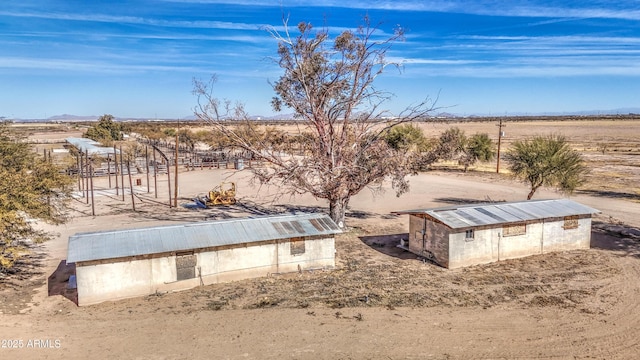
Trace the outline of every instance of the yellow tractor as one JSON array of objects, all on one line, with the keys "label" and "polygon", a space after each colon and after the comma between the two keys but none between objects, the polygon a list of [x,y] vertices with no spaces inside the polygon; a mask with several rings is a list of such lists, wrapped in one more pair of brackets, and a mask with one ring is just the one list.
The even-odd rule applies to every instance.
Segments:
[{"label": "yellow tractor", "polygon": [[204,204],[208,207],[218,205],[232,205],[236,203],[236,184],[233,182],[223,182],[218,186],[217,186],[209,192],[208,196],[203,199]]}]

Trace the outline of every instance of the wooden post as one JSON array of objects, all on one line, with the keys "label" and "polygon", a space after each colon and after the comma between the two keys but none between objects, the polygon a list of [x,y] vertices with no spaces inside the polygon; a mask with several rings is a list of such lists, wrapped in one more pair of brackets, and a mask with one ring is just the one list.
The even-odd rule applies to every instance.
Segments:
[{"label": "wooden post", "polygon": [[88,154],[88,150],[89,149],[85,150],[86,168],[85,172],[86,174],[85,179],[86,199],[86,203],[89,204],[89,190],[90,192],[89,185],[89,170],[90,160]]},{"label": "wooden post", "polygon": [[95,199],[94,194],[93,175],[93,167],[91,162],[89,162],[90,183],[91,199],[92,212],[92,216],[95,216]]},{"label": "wooden post", "polygon": [[150,191],[150,182],[149,165],[148,146],[145,145],[145,158],[146,168],[147,186],[147,193],[151,192]]},{"label": "wooden post", "polygon": [[83,182],[82,175],[82,170],[84,165],[83,158],[83,154],[80,150],[77,155],[77,159],[78,179],[78,189],[82,194],[83,198],[84,196]]},{"label": "wooden post", "polygon": [[155,198],[159,197],[158,196],[157,185],[157,170],[156,151],[154,147],[153,150],[153,157],[154,165],[153,170],[154,168],[154,188]]},{"label": "wooden post", "polygon": [[122,146],[119,147],[120,155],[120,164],[121,174],[122,194],[122,201],[125,201],[125,195],[124,176],[124,168]]},{"label": "wooden post", "polygon": [[136,211],[135,207],[135,203],[133,189],[132,177],[130,169],[130,162],[131,161],[127,160],[127,165],[128,175],[130,186],[130,190],[132,203],[132,207],[134,211]]},{"label": "wooden post", "polygon": [[115,173],[116,191],[116,195],[119,195],[118,175],[118,172],[117,151],[115,143],[113,146],[114,152],[114,167]]},{"label": "wooden post", "polygon": [[111,189],[111,182],[110,165],[110,156],[107,156],[107,160],[108,168],[107,167],[108,177],[109,189]]}]

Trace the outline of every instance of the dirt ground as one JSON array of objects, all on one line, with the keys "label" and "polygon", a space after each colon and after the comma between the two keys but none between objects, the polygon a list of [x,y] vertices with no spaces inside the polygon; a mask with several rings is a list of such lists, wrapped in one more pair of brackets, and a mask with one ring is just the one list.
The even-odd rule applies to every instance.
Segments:
[{"label": "dirt ground", "polygon": [[[591,249],[548,254],[453,270],[444,269],[395,247],[408,230],[408,218],[391,214],[393,210],[413,209],[476,201],[521,200],[527,196],[527,187],[499,174],[469,172],[434,171],[410,178],[411,191],[398,199],[392,190],[374,194],[366,190],[351,200],[347,221],[348,231],[338,237],[336,270],[286,274],[202,287],[183,292],[160,294],[84,307],[74,305],[74,293],[65,286],[74,267],[65,263],[68,236],[80,232],[292,211],[325,211],[327,204],[307,196],[292,197],[274,188],[257,188],[250,184],[248,170],[199,170],[180,173],[180,208],[168,209],[166,194],[147,193],[146,176],[138,176],[143,184],[136,188],[136,211],[132,211],[131,198],[105,190],[96,193],[96,216],[91,216],[91,207],[82,196],[73,202],[72,220],[68,224],[54,228],[38,224],[58,235],[34,251],[32,257],[40,265],[25,267],[20,276],[0,284],[0,359],[75,359],[98,358],[162,359],[212,358],[229,359],[448,359],[471,358],[497,359],[564,358],[633,359],[640,353],[640,208],[637,197],[638,179],[616,191],[581,191],[570,198],[603,211],[594,219]],[[190,198],[206,191],[224,179],[238,182],[238,205],[205,210],[190,209]],[[545,188],[535,198],[557,198],[563,195]],[[95,183],[97,189],[108,188],[107,178]],[[166,189],[166,179],[158,178],[158,189]]]}]

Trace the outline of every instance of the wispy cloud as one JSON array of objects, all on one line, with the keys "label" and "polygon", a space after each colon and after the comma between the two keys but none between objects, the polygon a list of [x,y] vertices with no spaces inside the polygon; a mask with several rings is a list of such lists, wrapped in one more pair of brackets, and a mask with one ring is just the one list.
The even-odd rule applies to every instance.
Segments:
[{"label": "wispy cloud", "polygon": [[68,71],[76,73],[79,72],[104,73],[103,74],[151,72],[173,72],[177,71],[191,73],[204,71],[206,69],[183,66],[151,65],[122,64],[105,62],[91,61],[84,61],[65,59],[42,59],[11,57],[0,57],[0,69],[19,70],[49,70]]},{"label": "wispy cloud", "polygon": [[286,0],[278,2],[265,0],[164,0],[168,2],[182,3],[217,4],[228,4],[250,6],[276,6],[284,9],[298,7],[331,7],[367,10],[384,10],[434,12],[456,13],[489,16],[568,18],[592,18],[640,20],[640,12],[635,1],[625,2],[606,2],[590,0],[581,1],[579,5],[570,7],[555,5],[559,2],[514,0],[507,3],[493,0],[467,0],[447,1],[443,0],[425,1],[420,0],[402,1],[358,0],[351,1],[335,0]]},{"label": "wispy cloud", "polygon": [[131,24],[139,24],[163,27],[192,28],[235,30],[260,30],[269,24],[255,24],[218,21],[188,20],[168,20],[153,18],[126,16],[115,16],[100,14],[57,13],[33,12],[14,12],[0,11],[0,16],[50,19],[68,21],[84,21],[108,23]]},{"label": "wispy cloud", "polygon": [[[586,36],[573,35],[561,36],[497,35],[493,36],[479,35],[466,35],[442,39],[442,41],[422,43],[415,39],[395,54],[402,53],[405,57],[396,55],[395,61],[406,64],[407,73],[416,70],[423,74],[436,74],[442,76],[469,77],[557,77],[580,76],[630,76],[635,77],[640,75],[640,37]],[[411,55],[410,48],[421,47]]]},{"label": "wispy cloud", "polygon": [[587,51],[594,53],[600,52],[604,54],[615,52],[619,53],[636,54],[640,46],[640,37],[608,37],[574,36],[568,36],[464,36],[458,37],[441,45],[441,48],[451,51],[471,52],[476,51],[489,51],[507,55],[515,53],[525,53],[532,56],[547,52],[553,52],[557,54],[568,54]]},{"label": "wispy cloud", "polygon": [[213,35],[186,33],[169,33],[159,34],[139,33],[96,32],[89,33],[76,31],[59,32],[44,31],[38,32],[4,33],[16,38],[40,38],[45,37],[53,38],[72,37],[76,39],[101,39],[99,40],[111,39],[157,40],[186,41],[196,40],[201,41],[223,41],[241,43],[248,43],[261,44],[270,39],[268,35],[219,34]]},{"label": "wispy cloud", "polygon": [[549,57],[542,56],[534,58],[524,57],[478,61],[445,61],[436,59],[416,58],[401,59],[406,64],[405,73],[410,76],[431,76],[485,78],[564,77],[589,76],[640,76],[640,64],[630,63],[627,58],[605,57],[596,58],[589,56],[577,56]]},{"label": "wispy cloud", "polygon": [[454,60],[438,59],[416,58],[392,57],[387,57],[387,60],[392,63],[407,65],[411,64],[430,65],[440,65],[455,66],[473,64],[480,64],[485,63],[485,61],[473,60]]}]

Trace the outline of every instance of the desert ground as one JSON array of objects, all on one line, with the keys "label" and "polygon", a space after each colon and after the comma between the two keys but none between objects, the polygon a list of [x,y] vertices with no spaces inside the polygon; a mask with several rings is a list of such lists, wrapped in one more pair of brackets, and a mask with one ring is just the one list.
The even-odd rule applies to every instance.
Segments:
[{"label": "desert ground", "polygon": [[[250,170],[212,169],[179,172],[179,208],[168,209],[166,189],[156,199],[145,174],[135,189],[136,212],[132,209],[131,198],[115,195],[104,178],[96,179],[95,217],[87,200],[79,195],[72,203],[71,221],[61,226],[37,225],[56,234],[55,238],[35,249],[31,257],[37,264],[26,268],[15,278],[0,283],[0,359],[75,359],[98,358],[156,359],[208,358],[221,359],[532,359],[635,359],[640,353],[640,142],[637,138],[640,122],[543,123],[509,124],[510,139],[542,132],[562,133],[583,150],[591,168],[589,183],[570,198],[602,211],[594,220],[591,249],[541,255],[452,270],[444,269],[394,246],[408,230],[408,219],[390,212],[471,202],[524,200],[528,191],[526,185],[481,167],[469,172],[440,168],[410,178],[411,192],[398,198],[386,183],[384,193],[365,190],[352,199],[347,216],[347,230],[337,238],[336,269],[271,276],[78,308],[66,284],[73,267],[65,263],[68,237],[73,233],[296,211],[327,211],[326,202],[307,196],[291,196],[282,189],[257,186],[250,181]],[[191,199],[223,181],[235,181],[238,185],[238,205],[197,210],[190,207]],[[496,130],[495,124],[465,124],[467,133]],[[558,198],[566,195],[545,188],[533,198]],[[166,188],[166,179],[158,177],[158,190]],[[601,141],[609,144],[607,151],[597,150]],[[441,125],[427,124],[436,133]]]}]

